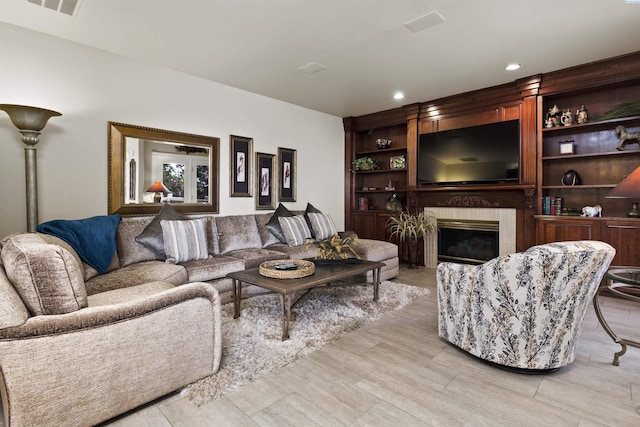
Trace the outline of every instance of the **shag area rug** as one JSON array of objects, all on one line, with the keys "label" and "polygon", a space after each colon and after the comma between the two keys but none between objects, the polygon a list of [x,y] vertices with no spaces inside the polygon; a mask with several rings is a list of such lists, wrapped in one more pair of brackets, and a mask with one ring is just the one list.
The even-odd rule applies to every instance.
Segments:
[{"label": "shag area rug", "polygon": [[378,302],[373,302],[373,289],[371,285],[317,288],[305,297],[292,309],[289,340],[282,341],[279,295],[275,294],[262,295],[243,300],[240,319],[233,319],[233,303],[222,305],[222,358],[219,371],[186,387],[181,393],[198,406],[224,395],[308,354],[369,322],[379,319],[383,314],[400,309],[419,297],[430,293],[428,289],[387,281],[380,284]]}]

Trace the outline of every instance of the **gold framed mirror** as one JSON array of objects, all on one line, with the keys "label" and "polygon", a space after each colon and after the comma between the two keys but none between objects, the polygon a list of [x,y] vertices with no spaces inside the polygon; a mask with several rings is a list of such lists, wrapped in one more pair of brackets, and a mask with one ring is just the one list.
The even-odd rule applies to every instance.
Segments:
[{"label": "gold framed mirror", "polygon": [[109,183],[108,196],[108,214],[138,215],[158,213],[163,203],[170,203],[179,211],[185,213],[218,213],[219,205],[219,138],[151,128],[112,122],[108,122],[108,179]]}]

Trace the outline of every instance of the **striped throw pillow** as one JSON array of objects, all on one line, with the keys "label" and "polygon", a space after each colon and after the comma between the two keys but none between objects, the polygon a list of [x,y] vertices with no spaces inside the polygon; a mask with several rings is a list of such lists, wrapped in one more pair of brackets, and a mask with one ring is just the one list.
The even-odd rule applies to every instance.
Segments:
[{"label": "striped throw pillow", "polygon": [[314,233],[316,240],[322,240],[327,239],[337,234],[336,228],[330,216],[326,214],[322,213],[306,213]]},{"label": "striped throw pillow", "polygon": [[286,243],[291,247],[299,246],[305,244],[308,239],[311,239],[311,233],[306,221],[304,215],[294,215],[296,216],[284,217],[279,217],[278,220],[282,229],[283,234],[286,240]]},{"label": "striped throw pillow", "polygon": [[166,262],[175,264],[188,261],[205,259],[208,258],[208,246],[206,234],[206,221],[202,219],[194,220],[162,220],[161,224],[164,242],[164,247],[167,257]]}]

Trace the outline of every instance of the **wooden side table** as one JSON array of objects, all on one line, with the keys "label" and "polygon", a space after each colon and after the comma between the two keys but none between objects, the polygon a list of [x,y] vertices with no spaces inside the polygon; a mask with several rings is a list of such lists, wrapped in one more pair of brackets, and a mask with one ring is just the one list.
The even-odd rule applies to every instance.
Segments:
[{"label": "wooden side table", "polygon": [[594,297],[593,302],[597,317],[600,323],[610,337],[617,343],[621,345],[621,350],[614,354],[612,365],[619,366],[619,358],[626,353],[627,346],[631,346],[640,348],[640,342],[618,337],[616,333],[612,330],[604,318],[599,305],[599,296],[602,291],[606,290],[619,297],[633,301],[640,302],[640,267],[620,266],[613,266],[605,273],[606,285],[599,288]]}]

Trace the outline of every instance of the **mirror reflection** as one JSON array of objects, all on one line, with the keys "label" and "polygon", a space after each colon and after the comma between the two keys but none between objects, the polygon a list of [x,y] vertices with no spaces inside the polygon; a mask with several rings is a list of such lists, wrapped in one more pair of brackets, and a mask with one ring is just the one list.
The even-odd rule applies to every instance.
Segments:
[{"label": "mirror reflection", "polygon": [[109,123],[109,212],[125,214],[145,214],[158,212],[163,203],[172,203],[181,212],[217,212],[218,207],[219,153],[219,139],[217,138],[116,123]]}]

